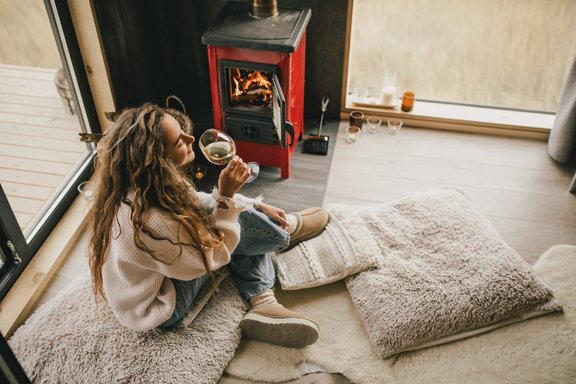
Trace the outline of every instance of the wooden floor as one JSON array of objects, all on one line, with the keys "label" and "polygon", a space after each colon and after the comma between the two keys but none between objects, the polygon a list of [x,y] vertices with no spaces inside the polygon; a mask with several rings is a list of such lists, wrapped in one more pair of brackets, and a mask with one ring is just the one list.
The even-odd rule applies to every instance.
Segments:
[{"label": "wooden floor", "polygon": [[324,205],[337,202],[365,205],[394,200],[414,191],[425,191],[444,186],[453,186],[461,189],[471,197],[476,207],[485,214],[508,243],[520,253],[532,265],[546,249],[555,244],[576,244],[576,195],[569,193],[569,187],[576,169],[576,165],[563,166],[556,163],[547,156],[546,142],[534,140],[411,128],[402,128],[400,135],[392,136],[383,131],[376,134],[364,132],[356,144],[345,143],[341,126],[326,193]]},{"label": "wooden floor", "polygon": [[[349,144],[344,139],[344,124],[340,124],[338,136],[330,138],[337,141],[330,171],[324,205],[339,202],[352,204],[367,205],[389,201],[402,197],[411,192],[431,190],[443,186],[455,186],[467,193],[481,212],[487,216],[508,243],[532,265],[546,249],[555,244],[576,244],[576,196],[568,192],[569,185],[576,169],[575,165],[561,166],[548,159],[545,142],[540,141],[420,129],[403,128],[399,135],[392,136],[383,131],[374,135],[364,132],[357,144]],[[85,256],[87,236],[83,235],[38,304],[43,303],[56,293],[83,268],[87,268]],[[345,379],[338,375],[321,374],[308,376],[293,383],[346,383]],[[239,384],[248,382],[231,378],[222,378],[221,383]]]},{"label": "wooden floor", "polygon": [[86,152],[86,145],[79,141],[80,126],[77,116],[70,113],[59,96],[54,81],[55,70],[28,67],[0,65],[0,182],[21,227],[26,233],[29,226],[34,223],[36,215],[49,204],[63,182]]}]

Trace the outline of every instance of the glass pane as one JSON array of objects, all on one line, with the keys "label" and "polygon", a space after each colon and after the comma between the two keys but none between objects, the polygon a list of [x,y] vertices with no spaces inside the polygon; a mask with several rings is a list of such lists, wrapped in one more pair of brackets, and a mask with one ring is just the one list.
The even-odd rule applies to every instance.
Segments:
[{"label": "glass pane", "polygon": [[20,226],[27,238],[68,182],[71,176],[79,167],[88,154],[89,147],[78,139],[81,131],[80,119],[71,96],[70,87],[64,75],[63,67],[43,0],[30,0],[16,1],[0,0],[0,181]]},{"label": "glass pane", "polygon": [[0,270],[1,272],[3,268],[6,264],[6,258],[2,250],[0,248]]},{"label": "glass pane", "polygon": [[488,0],[484,1],[466,0],[354,0],[349,57],[348,88],[350,93],[355,88],[368,88],[371,97],[383,100],[390,95],[383,94],[384,86],[389,85],[384,77],[395,79],[397,95],[406,90],[414,91],[418,99],[541,111],[555,111],[569,67],[576,54],[576,0]]}]

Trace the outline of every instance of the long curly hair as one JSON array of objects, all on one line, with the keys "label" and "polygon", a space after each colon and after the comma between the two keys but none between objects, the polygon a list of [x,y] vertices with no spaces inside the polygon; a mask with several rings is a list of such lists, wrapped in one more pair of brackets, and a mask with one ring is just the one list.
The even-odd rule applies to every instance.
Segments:
[{"label": "long curly hair", "polygon": [[[103,289],[102,268],[112,236],[112,229],[116,215],[121,204],[126,203],[130,205],[132,212],[131,218],[134,231],[134,245],[152,256],[155,260],[170,264],[180,259],[183,245],[192,245],[201,253],[204,265],[213,282],[215,274],[211,271],[204,249],[218,247],[222,241],[222,234],[215,226],[214,221],[204,208],[194,192],[190,191],[191,185],[183,171],[168,157],[161,122],[166,111],[157,105],[147,103],[140,107],[127,109],[118,115],[114,124],[98,144],[95,162],[95,196],[88,214],[91,233],[89,248],[89,260],[95,297],[101,296],[106,299]],[[146,226],[145,215],[150,208],[161,209],[169,213],[189,236],[191,243],[179,242],[180,252],[176,255],[155,254],[142,240],[144,236],[159,240],[164,239]],[[131,191],[129,202],[127,196]]]}]

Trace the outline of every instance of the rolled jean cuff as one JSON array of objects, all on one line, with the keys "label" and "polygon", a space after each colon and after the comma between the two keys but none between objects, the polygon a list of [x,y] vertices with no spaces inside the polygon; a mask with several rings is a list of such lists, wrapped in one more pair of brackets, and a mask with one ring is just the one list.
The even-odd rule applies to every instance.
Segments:
[{"label": "rolled jean cuff", "polygon": [[252,291],[250,291],[242,292],[242,295],[245,300],[248,301],[253,297],[255,297],[265,292],[270,289],[273,289],[275,283],[274,281],[269,284],[270,285],[260,287],[259,289]]},{"label": "rolled jean cuff", "polygon": [[290,240],[290,235],[277,224],[272,221],[268,216],[252,207],[241,213],[238,219],[241,229],[241,234],[240,241],[234,252],[235,254],[254,255],[279,251],[287,247]]}]

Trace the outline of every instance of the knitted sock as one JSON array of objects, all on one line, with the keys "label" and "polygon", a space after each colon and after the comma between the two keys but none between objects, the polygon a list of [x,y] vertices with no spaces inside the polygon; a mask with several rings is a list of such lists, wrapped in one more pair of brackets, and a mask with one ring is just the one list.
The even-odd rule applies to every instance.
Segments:
[{"label": "knitted sock", "polygon": [[298,223],[298,218],[293,214],[287,214],[286,217],[290,225],[288,230],[289,234],[293,234],[295,231],[297,227]]},{"label": "knitted sock", "polygon": [[252,297],[249,299],[251,306],[252,309],[258,307],[265,305],[277,303],[277,301],[273,292],[271,289],[266,290],[266,291],[259,295]]}]

